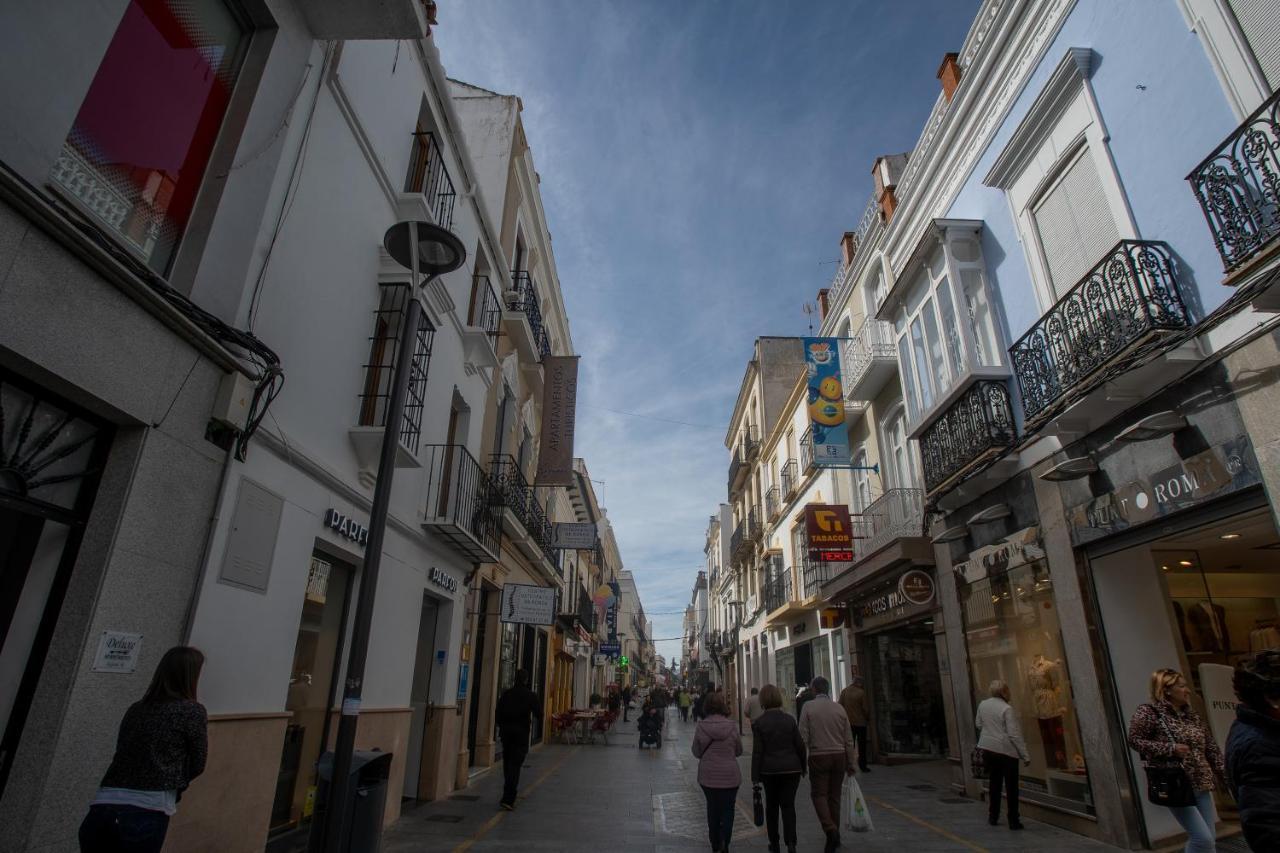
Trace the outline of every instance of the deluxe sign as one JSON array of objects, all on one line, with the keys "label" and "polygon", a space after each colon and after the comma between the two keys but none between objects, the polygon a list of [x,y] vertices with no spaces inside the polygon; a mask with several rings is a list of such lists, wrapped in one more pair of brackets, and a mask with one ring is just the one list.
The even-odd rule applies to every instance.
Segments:
[{"label": "deluxe sign", "polygon": [[853,546],[852,525],[848,506],[842,505],[810,504],[804,509],[810,559],[821,562],[851,562],[853,558]]},{"label": "deluxe sign", "polygon": [[369,532],[367,527],[357,522],[333,508],[329,508],[324,517],[324,525],[333,530],[340,536],[354,542],[363,548],[367,543]]},{"label": "deluxe sign", "polygon": [[501,622],[537,625],[550,625],[554,622],[556,605],[556,588],[517,584],[505,584],[502,591],[501,612]]}]

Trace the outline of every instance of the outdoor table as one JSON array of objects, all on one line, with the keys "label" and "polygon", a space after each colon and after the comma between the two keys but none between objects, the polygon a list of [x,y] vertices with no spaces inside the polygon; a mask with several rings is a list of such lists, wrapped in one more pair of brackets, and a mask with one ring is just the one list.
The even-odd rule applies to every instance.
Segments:
[{"label": "outdoor table", "polygon": [[586,742],[592,736],[591,729],[591,725],[600,715],[600,711],[590,710],[578,710],[571,712],[580,729],[579,738],[579,742]]}]

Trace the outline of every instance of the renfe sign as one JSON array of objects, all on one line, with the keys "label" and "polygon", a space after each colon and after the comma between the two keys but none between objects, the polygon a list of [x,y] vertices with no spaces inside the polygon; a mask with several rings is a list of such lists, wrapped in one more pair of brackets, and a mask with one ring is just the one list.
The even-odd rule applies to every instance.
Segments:
[{"label": "renfe sign", "polygon": [[849,508],[843,505],[809,504],[805,510],[806,529],[810,559],[819,562],[853,562],[853,544],[852,527]]}]

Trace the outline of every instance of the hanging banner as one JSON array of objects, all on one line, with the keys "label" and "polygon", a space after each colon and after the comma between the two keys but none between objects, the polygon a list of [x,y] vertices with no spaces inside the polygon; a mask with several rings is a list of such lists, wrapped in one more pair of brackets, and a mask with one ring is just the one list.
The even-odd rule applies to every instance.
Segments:
[{"label": "hanging banner", "polygon": [[556,599],[557,590],[552,587],[545,587],[510,583],[503,586],[502,593],[500,621],[507,623],[513,623],[537,625],[550,625],[555,621]]},{"label": "hanging banner", "polygon": [[854,558],[852,527],[849,508],[845,505],[810,504],[805,507],[805,520],[809,554],[809,559],[816,562],[831,563],[852,562]]},{"label": "hanging banner", "polygon": [[851,457],[846,426],[838,342],[836,338],[803,338],[804,351],[808,381],[807,402],[809,418],[811,426],[813,463],[819,467],[849,466]]},{"label": "hanging banner", "polygon": [[535,486],[570,486],[574,485],[573,456],[576,410],[578,356],[548,356],[543,358],[544,382],[541,432]]}]

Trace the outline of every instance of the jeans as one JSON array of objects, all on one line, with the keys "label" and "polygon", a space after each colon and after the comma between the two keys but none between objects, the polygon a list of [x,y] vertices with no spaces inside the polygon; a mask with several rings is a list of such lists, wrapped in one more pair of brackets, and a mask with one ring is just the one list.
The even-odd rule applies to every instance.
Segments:
[{"label": "jeans", "polygon": [[868,726],[851,725],[852,733],[856,744],[859,768],[862,770],[868,770],[868,760],[869,756],[867,744],[867,740]]},{"label": "jeans", "polygon": [[1185,853],[1213,853],[1216,848],[1216,815],[1212,791],[1197,792],[1195,806],[1170,808],[1171,813],[1188,835],[1188,840],[1184,849]]},{"label": "jeans", "polygon": [[989,801],[989,818],[992,823],[999,822],[1002,786],[1007,799],[1009,824],[1013,826],[1020,823],[1019,808],[1019,758],[984,749],[984,762],[988,772],[990,782]]},{"label": "jeans", "polygon": [[766,774],[761,776],[765,804],[766,824],[769,843],[776,846],[779,842],[778,819],[780,810],[782,821],[782,840],[788,845],[795,845],[797,841],[797,827],[795,800],[800,780],[801,773],[788,773]]},{"label": "jeans", "polygon": [[503,756],[504,790],[501,802],[512,806],[516,800],[521,769],[529,751],[527,734],[522,740],[503,740]]},{"label": "jeans", "polygon": [[727,848],[731,840],[732,830],[734,824],[737,787],[729,788],[713,788],[702,786],[706,800],[709,838],[712,849],[718,851]]},{"label": "jeans", "polygon": [[79,842],[82,853],[160,853],[163,846],[170,817],[162,812],[143,809],[132,806],[103,804],[91,806],[79,830]]},{"label": "jeans", "polygon": [[679,709],[682,722],[687,722],[689,717],[689,706],[680,706]]},{"label": "jeans", "polygon": [[815,811],[825,833],[829,835],[837,832],[839,827],[840,805],[845,775],[849,768],[845,753],[836,753],[810,754],[808,761],[811,790],[811,797]]}]

